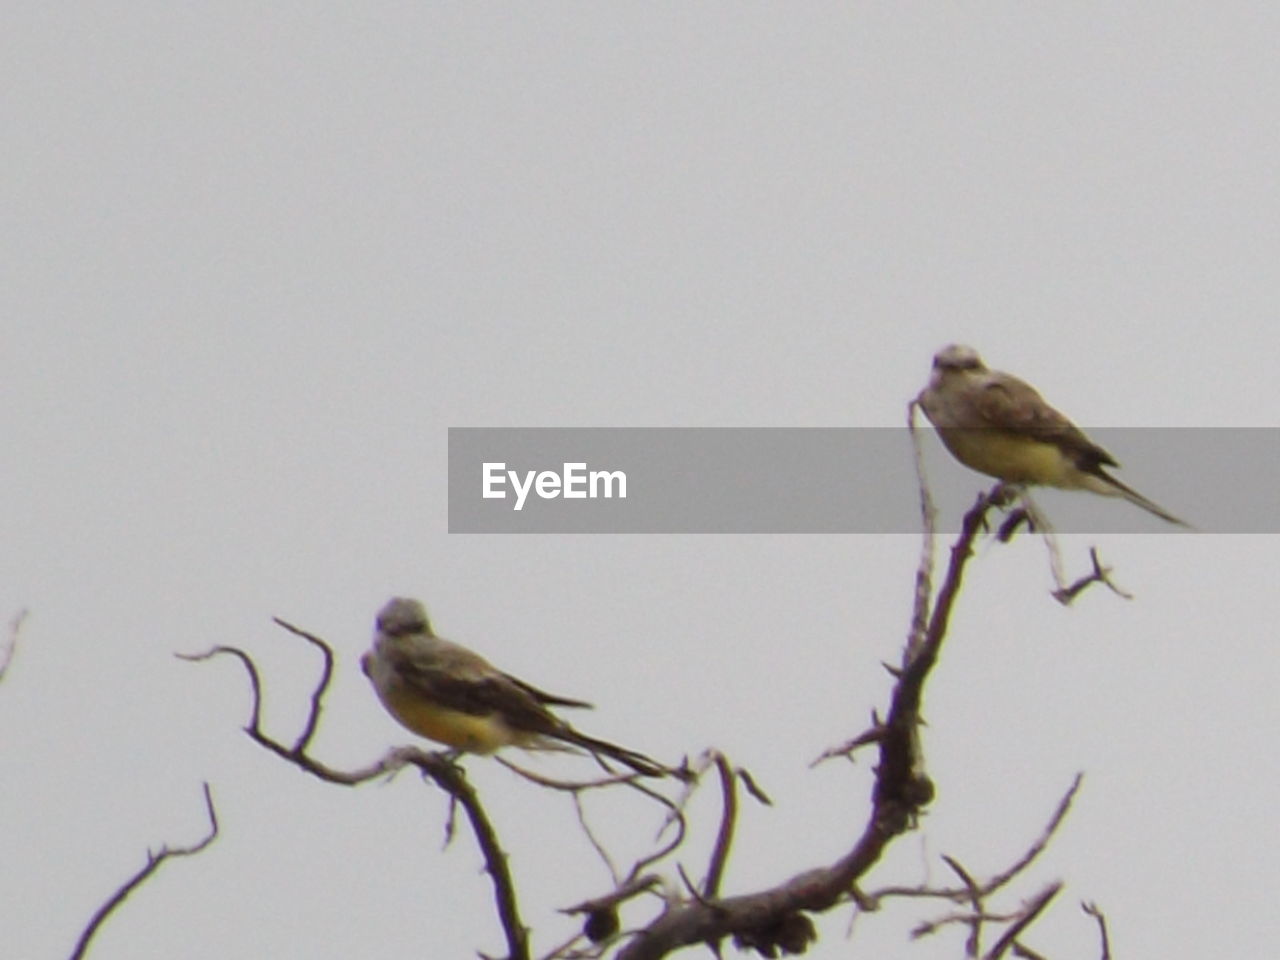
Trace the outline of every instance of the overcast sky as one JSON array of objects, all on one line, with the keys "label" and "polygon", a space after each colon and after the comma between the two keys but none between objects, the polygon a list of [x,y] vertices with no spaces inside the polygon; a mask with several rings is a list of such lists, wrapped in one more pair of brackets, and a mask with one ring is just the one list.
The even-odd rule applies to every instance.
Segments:
[{"label": "overcast sky", "polygon": [[[503,945],[470,835],[441,850],[446,798],[412,776],[351,791],[311,779],[247,740],[248,686],[235,663],[183,664],[172,653],[238,643],[260,660],[271,730],[292,739],[317,666],[309,650],[269,622],[277,614],[332,641],[340,672],[314,749],[327,763],[355,768],[412,739],[383,713],[357,668],[377,608],[394,593],[423,598],[441,631],[541,686],[597,702],[582,728],[666,759],[714,745],[754,772],[777,806],[746,812],[724,891],[745,893],[840,855],[863,825],[867,766],[807,768],[814,755],[864,729],[906,632],[917,536],[465,536],[446,533],[448,426],[895,426],[926,379],[934,350],[958,340],[1032,383],[1083,427],[1276,426],[1276,264],[1280,262],[1280,13],[1268,4],[541,4],[181,5],[143,0],[109,7],[61,2],[11,7],[0,40],[0,199],[3,471],[0,475],[0,618],[31,611],[0,693],[0,953],[22,960],[66,956],[90,913],[159,845],[192,842],[205,828],[200,782],[213,785],[223,836],[199,858],[170,864],[102,930],[94,957],[468,957]],[[1063,832],[1017,893],[1061,877],[1069,887],[1029,940],[1051,957],[1097,956],[1095,929],[1075,904],[1095,900],[1109,913],[1117,956],[1267,956],[1280,938],[1276,909],[1277,543],[1271,536],[1118,535],[1063,540],[1074,572],[1095,542],[1134,601],[1095,590],[1069,610],[1054,603],[1042,544],[981,549],[927,698],[926,753],[938,801],[866,885],[948,880],[944,852],[980,875],[1002,870],[1038,833],[1077,770],[1087,779]],[[605,890],[608,879],[575,825],[569,803],[478,759],[467,761],[510,854],[538,951],[572,932],[554,910]],[[962,931],[911,945],[909,928],[946,910],[910,904],[851,921],[848,907],[821,918],[817,956],[959,957]],[[625,855],[644,837],[646,810],[600,806],[599,821]],[[1160,476],[1133,462],[1123,477],[1194,523],[1199,505],[1165,498]],[[707,793],[685,867],[700,876],[716,806]],[[1241,482],[1205,496],[1274,496],[1271,482]]]}]

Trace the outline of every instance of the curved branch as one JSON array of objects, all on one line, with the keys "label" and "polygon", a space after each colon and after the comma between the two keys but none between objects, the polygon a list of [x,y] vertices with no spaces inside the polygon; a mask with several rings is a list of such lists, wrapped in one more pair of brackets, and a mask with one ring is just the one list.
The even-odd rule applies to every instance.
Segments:
[{"label": "curved branch", "polygon": [[506,938],[510,960],[529,960],[528,932],[520,918],[513,880],[495,831],[473,787],[467,782],[464,771],[447,754],[426,752],[414,747],[395,748],[371,765],[352,771],[336,770],[308,755],[306,750],[317,729],[324,699],[332,680],[334,659],[332,649],[325,641],[278,618],[273,619],[281,627],[301,637],[321,651],[324,661],[321,676],[310,698],[310,706],[301,735],[290,746],[266,733],[261,726],[262,684],[257,666],[248,654],[236,647],[217,646],[202,654],[178,654],[179,659],[202,662],[224,654],[238,658],[248,674],[252,695],[250,718],[245,731],[254,742],[319,779],[346,786],[354,786],[410,766],[417,768],[464,808],[493,884],[497,911]]},{"label": "curved branch", "polygon": [[714,760],[719,779],[723,801],[723,811],[713,850],[707,875],[702,888],[702,896],[707,899],[715,899],[718,895],[732,840],[737,818],[738,802],[734,775],[726,757],[720,751],[714,751]]},{"label": "curved branch", "polygon": [[210,826],[209,832],[202,840],[191,846],[175,848],[164,846],[155,854],[148,852],[146,865],[119,888],[95,913],[83,931],[71,955],[71,960],[82,960],[92,939],[105,920],[126,900],[128,896],[157,871],[164,862],[173,857],[182,857],[196,855],[210,845],[218,835],[219,829],[217,817],[208,783],[204,783],[203,790]]},{"label": "curved branch", "polygon": [[311,706],[306,723],[293,748],[295,754],[303,754],[317,730],[322,707],[322,699],[331,682],[334,665],[334,654],[328,644],[314,635],[291,624],[278,617],[273,617],[273,622],[288,631],[302,638],[321,652],[323,663],[321,675],[311,696]]}]

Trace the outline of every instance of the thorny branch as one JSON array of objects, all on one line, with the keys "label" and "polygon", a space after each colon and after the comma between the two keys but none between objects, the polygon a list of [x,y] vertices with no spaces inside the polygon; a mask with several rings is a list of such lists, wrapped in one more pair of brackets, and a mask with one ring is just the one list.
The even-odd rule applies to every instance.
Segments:
[{"label": "thorny branch", "polygon": [[81,960],[85,955],[91,940],[105,921],[125,900],[135,890],[160,868],[165,861],[173,857],[183,857],[197,854],[210,845],[219,833],[218,821],[209,786],[206,782],[203,786],[205,802],[210,824],[209,834],[192,846],[173,848],[162,846],[157,853],[148,852],[147,862],[142,869],[121,886],[115,892],[95,913],[83,931],[71,955],[71,960]]},{"label": "thorny branch", "polygon": [[858,879],[874,866],[891,840],[912,827],[920,810],[932,800],[934,786],[924,772],[918,730],[924,684],[937,659],[968,559],[994,500],[984,495],[965,517],[961,535],[952,549],[947,574],[932,609],[927,611],[928,571],[918,574],[917,604],[912,631],[884,721],[876,721],[874,732],[856,739],[860,744],[874,744],[879,750],[870,816],[853,848],[827,866],[809,870],[761,892],[714,900],[692,898],[669,902],[663,913],[619,950],[618,960],[654,960],[684,946],[732,936],[739,947],[751,948],[769,957],[780,952],[802,953],[817,934],[805,913],[826,911],[846,898]]},{"label": "thorny branch", "polygon": [[[925,773],[919,733],[924,687],[939,654],[977,537],[987,528],[989,511],[1010,501],[1010,490],[999,484],[979,498],[963,519],[960,534],[952,547],[945,575],[932,603],[932,550],[925,548],[917,571],[912,620],[900,667],[890,669],[896,678],[886,715],[873,714],[871,728],[841,747],[826,751],[819,760],[875,745],[878,750],[871,813],[859,839],[849,851],[829,865],[804,872],[771,888],[756,893],[715,900],[703,895],[669,901],[663,913],[619,950],[618,960],[655,960],[683,946],[702,942],[712,946],[727,935],[741,948],[751,948],[766,956],[803,952],[817,935],[806,913],[824,911],[852,896],[862,907],[874,904],[876,898],[865,898],[857,892],[857,881],[875,865],[891,840],[914,826],[919,812],[933,799],[934,785]],[[1017,935],[1039,915],[1058,890],[1055,885],[1016,917],[987,957],[996,960],[1015,944]],[[1064,798],[1045,835],[1014,867],[995,879],[1002,885],[1035,858],[1062,820],[1081,782],[1078,777]],[[921,506],[928,540],[932,538],[934,508],[922,483]],[[971,931],[971,955],[978,956],[978,927],[975,921]],[[1017,527],[1005,524],[1001,534],[1010,538]],[[961,895],[976,893],[967,884]]]},{"label": "thorny branch", "polygon": [[[954,889],[890,888],[865,895],[858,882],[874,867],[891,841],[916,826],[919,814],[934,798],[934,785],[925,772],[920,733],[924,686],[936,663],[977,537],[987,531],[990,510],[1009,504],[1011,491],[1002,484],[980,496],[964,517],[936,596],[932,584],[934,506],[922,481],[921,504],[927,543],[918,566],[911,624],[900,665],[889,668],[895,679],[885,714],[873,713],[871,727],[839,748],[828,749],[818,761],[874,746],[878,754],[868,819],[854,844],[828,865],[810,869],[758,892],[722,898],[719,893],[737,819],[736,773],[754,798],[769,801],[745,770],[733,771],[724,755],[711,751],[702,763],[715,765],[722,791],[722,816],[706,877],[700,888],[685,876],[685,897],[648,869],[680,846],[687,830],[682,808],[697,784],[697,771],[690,772],[683,799],[675,803],[628,776],[583,783],[552,780],[502,760],[504,764],[532,783],[573,793],[583,825],[613,875],[615,890],[565,909],[565,913],[586,915],[585,931],[546,955],[551,957],[599,957],[610,943],[621,942],[616,960],[656,960],[682,947],[705,942],[716,953],[723,938],[768,957],[805,951],[817,934],[809,915],[851,900],[861,909],[873,910],[883,898],[895,895],[947,898],[970,905],[971,913],[939,920],[932,928],[957,921],[970,927],[966,956],[994,960],[1009,954],[1030,958],[1039,956],[1017,940],[1057,895],[1061,884],[1053,884],[1018,911],[1003,915],[987,913],[982,900],[1022,871],[1044,848],[1064,817],[1081,782],[1077,776],[1041,839],[1011,868],[981,884],[956,860],[945,860],[964,885]],[[184,659],[203,660],[225,653],[242,661],[254,695],[247,732],[255,742],[322,780],[353,786],[412,764],[466,810],[491,877],[511,960],[530,960],[528,934],[519,917],[514,886],[495,833],[461,768],[448,755],[401,747],[364,769],[347,772],[332,769],[307,754],[333,671],[333,653],[324,641],[278,618],[276,623],[320,649],[325,662],[302,733],[291,746],[266,735],[260,726],[262,688],[256,665],[241,649],[223,646]],[[676,831],[658,850],[640,859],[621,877],[581,817],[581,792],[620,783],[648,794],[668,806]],[[631,898],[658,890],[664,910],[643,928],[619,934],[618,906]],[[1102,582],[1118,592],[1094,552],[1094,573],[1068,588],[1067,602],[1094,582]],[[998,922],[1009,924],[986,955],[979,954],[982,924]],[[999,527],[998,540],[1009,540],[1029,517],[1017,513]],[[1104,920],[1096,913],[1103,932],[1104,960],[1109,958]],[[575,947],[584,935],[591,946]]]}]

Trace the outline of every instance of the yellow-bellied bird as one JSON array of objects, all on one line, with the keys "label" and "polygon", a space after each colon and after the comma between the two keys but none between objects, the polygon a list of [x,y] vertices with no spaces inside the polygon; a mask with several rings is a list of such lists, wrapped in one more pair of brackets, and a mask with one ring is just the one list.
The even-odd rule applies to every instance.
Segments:
[{"label": "yellow-bellied bird", "polygon": [[564,749],[560,744],[569,744],[619,761],[639,773],[655,777],[674,772],[637,752],[582,734],[551,712],[550,707],[591,708],[589,703],[549,694],[492,666],[484,657],[436,635],[419,600],[393,597],[378,614],[372,649],[365,653],[360,664],[386,709],[400,724],[416,734],[468,752],[488,754],[508,745],[531,749]]},{"label": "yellow-bellied bird", "polygon": [[1186,526],[1186,523],[1107,473],[1104,467],[1119,466],[1108,452],[1093,442],[1065,416],[1048,404],[1033,387],[1012,375],[988,369],[972,347],[951,344],[935,354],[931,379],[917,399],[948,450],[964,465],[1012,484],[1045,485],[1068,489],[1082,489],[1108,496],[1120,496],[1170,523]]}]

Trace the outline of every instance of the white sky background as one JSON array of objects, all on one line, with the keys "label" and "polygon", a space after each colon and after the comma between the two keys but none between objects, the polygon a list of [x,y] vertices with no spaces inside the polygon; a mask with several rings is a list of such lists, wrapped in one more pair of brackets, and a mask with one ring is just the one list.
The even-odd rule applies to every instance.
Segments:
[{"label": "white sky background", "polygon": [[[715,744],[752,769],[778,806],[745,813],[725,892],[754,890],[842,853],[866,817],[866,766],[806,768],[821,749],[862,731],[906,631],[916,537],[451,537],[445,532],[447,426],[896,426],[941,344],[969,341],[1086,426],[1276,425],[1276,263],[1280,261],[1280,14],[1265,4],[929,4],[362,4],[358,10],[226,3],[217,10],[140,2],[109,8],[63,3],[10,8],[0,40],[4,150],[0,157],[3,474],[0,478],[0,616],[32,610],[0,695],[0,953],[21,959],[65,956],[92,911],[161,843],[190,843],[205,829],[199,782],[212,783],[224,833],[200,858],[171,863],[102,930],[94,957],[462,957],[503,948],[477,852],[466,831],[442,853],[443,794],[409,776],[352,791],[314,781],[246,739],[247,683],[234,662],[189,666],[170,655],[226,642],[248,647],[264,669],[270,730],[293,737],[316,665],[307,648],[268,622],[277,614],[328,637],[342,658],[315,752],[352,768],[411,738],[384,715],[355,667],[378,606],[395,592],[423,597],[442,631],[537,684],[599,703],[582,728],[668,759]],[[1030,941],[1051,956],[1097,956],[1095,929],[1075,904],[1095,899],[1110,915],[1117,953],[1135,957],[1266,956],[1276,943],[1276,602],[1273,537],[1107,536],[1098,545],[1136,601],[1094,591],[1069,611],[1052,601],[1042,546],[1030,540],[980,553],[927,699],[926,750],[939,801],[867,884],[948,879],[941,852],[984,874],[1003,868],[1034,838],[1078,769],[1088,777],[1071,819],[1020,893],[1060,876],[1069,886]],[[606,887],[566,803],[478,759],[468,763],[511,855],[536,949],[546,950],[574,927],[552,911]],[[847,942],[848,909],[823,918],[817,956],[959,957],[963,932],[907,944],[913,922],[946,911],[914,905],[860,918]],[[685,865],[700,877],[713,826],[710,790]],[[596,820],[633,839],[646,811],[605,805]],[[1158,501],[1160,477],[1122,473]],[[1079,570],[1089,541],[1071,538],[1067,558]],[[1196,503],[1164,504],[1195,522]]]}]

